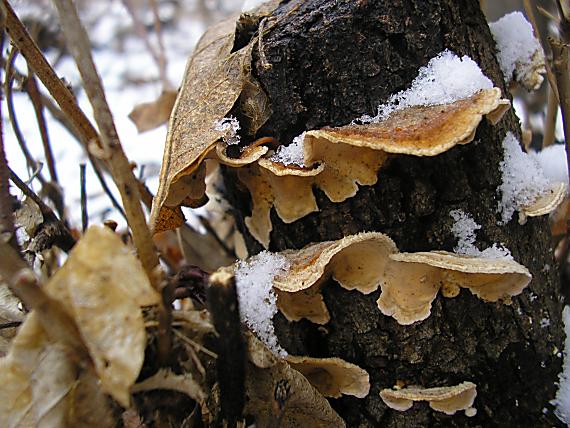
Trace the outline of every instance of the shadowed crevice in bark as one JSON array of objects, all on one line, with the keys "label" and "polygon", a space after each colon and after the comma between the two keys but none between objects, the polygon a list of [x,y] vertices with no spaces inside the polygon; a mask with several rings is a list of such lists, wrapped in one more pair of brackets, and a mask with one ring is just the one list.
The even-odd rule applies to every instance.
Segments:
[{"label": "shadowed crevice in bark", "polygon": [[[365,400],[347,397],[331,401],[349,426],[374,427],[464,426],[539,427],[561,426],[547,401],[554,399],[564,337],[561,320],[562,304],[546,218],[531,219],[522,227],[514,220],[502,227],[497,225],[497,187],[501,181],[498,166],[503,157],[501,142],[508,129],[520,133],[517,119],[511,110],[495,128],[483,119],[474,141],[433,158],[393,157],[380,172],[377,185],[361,187],[356,196],[335,205],[318,189],[314,189],[320,211],[291,224],[284,224],[272,210],[271,251],[299,248],[311,242],[335,239],[362,231],[380,231],[392,237],[401,251],[452,250],[456,242],[451,230],[453,221],[448,212],[458,208],[468,211],[483,228],[477,232],[477,244],[482,250],[496,242],[508,246],[516,260],[529,268],[535,278],[529,287],[509,305],[482,302],[464,288],[456,299],[436,298],[429,319],[410,326],[400,326],[392,319],[381,314],[376,305],[379,291],[367,296],[342,289],[332,282],[323,291],[332,320],[323,328],[307,322],[289,323],[279,314],[275,319],[276,331],[284,347],[294,354],[318,356],[338,356],[363,367],[370,373],[372,388]],[[275,26],[263,36],[262,49],[271,68],[264,67],[256,56],[253,69],[271,100],[273,115],[257,135],[273,135],[285,144],[304,130],[345,124],[365,113],[374,115],[377,105],[399,90],[405,89],[416,76],[419,68],[446,48],[477,61],[487,76],[506,92],[495,56],[494,44],[477,0],[338,1],[310,0],[303,2],[287,2],[275,12]],[[426,403],[416,403],[410,411],[399,412],[389,409],[377,395],[381,389],[394,386],[398,380],[427,387],[458,384],[466,379],[477,384],[476,416],[468,419],[463,413],[450,416],[433,411]],[[224,172],[228,200],[233,204],[238,225],[242,226],[250,253],[263,249],[243,228],[243,219],[251,213],[250,197],[230,169]]]}]

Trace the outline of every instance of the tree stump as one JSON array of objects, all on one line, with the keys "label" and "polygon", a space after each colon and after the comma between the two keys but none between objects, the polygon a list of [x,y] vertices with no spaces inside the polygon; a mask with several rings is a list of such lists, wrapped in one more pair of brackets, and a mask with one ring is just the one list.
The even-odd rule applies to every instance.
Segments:
[{"label": "tree stump", "polygon": [[[498,241],[510,249],[515,260],[529,268],[534,277],[531,284],[508,305],[483,302],[464,289],[455,299],[436,298],[429,319],[405,327],[380,312],[376,304],[380,291],[367,295],[342,289],[332,281],[324,290],[325,300],[331,314],[331,322],[321,327],[307,321],[289,322],[280,314],[274,319],[280,342],[292,355],[338,356],[369,371],[372,388],[365,400],[348,397],[332,400],[333,406],[351,427],[425,427],[429,426],[480,427],[541,427],[562,426],[548,401],[554,398],[563,347],[562,303],[547,217],[531,218],[523,227],[514,219],[504,226],[497,226],[497,188],[501,180],[498,163],[503,159],[502,141],[508,130],[520,135],[519,123],[512,108],[495,127],[483,119],[473,142],[431,158],[397,156],[381,169],[376,186],[361,186],[357,194],[341,203],[332,203],[320,190],[313,188],[320,210],[290,224],[283,224],[273,209],[270,251],[304,247],[307,243],[336,239],[363,231],[380,231],[390,236],[401,251],[452,250],[457,241],[451,231],[450,210],[461,209],[470,214],[481,227],[476,244],[483,249]],[[445,49],[471,57],[502,92],[504,97],[510,97],[496,59],[494,42],[478,0],[309,0],[284,2],[266,23],[259,48],[254,51],[253,71],[269,97],[273,114],[257,135],[271,135],[285,145],[305,130],[344,125],[363,114],[375,114],[377,106],[399,91],[408,88],[419,68]],[[452,416],[432,410],[426,403],[417,403],[405,413],[389,409],[379,396],[380,389],[393,387],[398,381],[428,387],[471,381],[477,385],[476,415],[470,418],[459,412]],[[234,171],[226,168],[224,175],[227,193],[251,254],[263,249],[247,231],[242,220],[252,212],[250,196],[237,182]]]}]

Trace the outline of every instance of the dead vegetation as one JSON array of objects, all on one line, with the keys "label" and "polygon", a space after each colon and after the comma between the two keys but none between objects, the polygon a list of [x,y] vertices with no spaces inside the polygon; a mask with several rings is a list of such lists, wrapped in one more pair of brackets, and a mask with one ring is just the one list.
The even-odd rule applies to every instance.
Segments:
[{"label": "dead vegetation", "polygon": [[[205,189],[215,187],[215,171],[220,165],[239,169],[240,182],[252,194],[253,210],[245,225],[258,241],[268,248],[272,206],[283,221],[293,222],[319,209],[311,190],[315,184],[335,203],[355,195],[359,185],[374,184],[386,158],[399,155],[434,156],[458,144],[469,144],[480,121],[496,122],[508,106],[497,87],[444,107],[404,109],[385,122],[316,130],[306,133],[305,166],[283,164],[271,158],[280,144],[271,137],[254,138],[271,111],[267,98],[251,72],[252,51],[263,52],[263,34],[274,23],[268,17],[280,1],[271,1],[250,13],[231,17],[206,31],[189,62],[178,94],[169,79],[157,1],[149,1],[153,27],[144,24],[135,0],[123,0],[133,20],[134,27],[156,64],[163,91],[156,101],[135,106],[130,116],[141,133],[170,121],[158,192],[153,196],[125,154],[91,52],[91,45],[72,0],[54,0],[65,40],[58,40],[73,57],[94,113],[95,124],[80,107],[73,92],[57,74],[7,0],[0,5],[2,29],[3,93],[8,113],[0,109],[0,117],[8,117],[30,171],[26,181],[10,168],[0,133],[0,426],[41,426],[158,427],[247,426],[253,422],[259,427],[333,427],[346,425],[325,397],[366,396],[371,388],[367,371],[340,358],[278,357],[240,321],[235,258],[247,259],[247,251],[222,200]],[[507,301],[528,286],[531,276],[527,269],[514,261],[493,262],[442,252],[400,253],[389,236],[370,232],[282,253],[288,264],[287,273],[270,278],[277,307],[290,320],[306,319],[324,325],[331,318],[320,291],[326,279],[332,277],[344,288],[366,294],[382,289],[377,308],[404,326],[427,318],[438,291],[452,299],[462,286],[486,302]],[[84,174],[82,180],[82,228],[70,221],[53,153],[44,111],[49,110],[80,143],[106,194],[126,219],[126,231],[112,221],[89,225]],[[475,384],[466,383],[438,388],[407,387],[381,391],[382,399],[391,407],[404,412],[416,401],[428,401],[432,408],[451,415],[459,410],[474,414]],[[14,89],[27,93],[36,113],[47,166],[47,175],[19,131],[12,100]],[[559,97],[564,118],[569,94],[566,44],[552,39],[551,98]],[[568,267],[568,208],[564,208],[552,224],[562,270]],[[185,225],[182,207],[198,207],[208,203],[218,214],[203,220],[205,235]],[[213,126],[236,113],[243,127],[236,146],[226,143],[237,134],[231,127]],[[539,216],[550,213],[562,202],[565,187],[537,208]],[[252,36],[248,41],[235,41],[237,26],[251,28]],[[107,183],[110,176],[122,199],[118,203]],[[26,74],[15,61],[19,54],[25,60]],[[561,10],[561,28],[568,24]],[[553,134],[551,121],[544,133]],[[159,35],[154,44],[149,33]]]}]

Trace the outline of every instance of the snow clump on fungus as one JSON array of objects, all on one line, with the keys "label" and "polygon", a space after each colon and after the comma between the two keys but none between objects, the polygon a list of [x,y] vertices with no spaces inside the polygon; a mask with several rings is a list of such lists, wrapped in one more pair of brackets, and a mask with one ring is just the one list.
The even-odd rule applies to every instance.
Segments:
[{"label": "snow clump on fungus", "polygon": [[472,96],[480,90],[494,88],[491,80],[484,75],[476,62],[468,56],[459,57],[449,50],[445,50],[430,60],[427,65],[419,69],[419,73],[412,83],[410,88],[393,95],[389,98],[388,102],[379,106],[377,115],[373,117],[365,115],[358,120],[362,123],[369,123],[382,121],[395,111],[402,110],[409,107],[420,106],[429,106],[453,103]]},{"label": "snow clump on fungus", "polygon": [[505,224],[510,221],[515,210],[521,212],[520,222],[524,223],[526,216],[533,216],[542,215],[554,210],[563,199],[566,193],[566,185],[562,183],[552,183],[545,175],[542,169],[536,160],[523,151],[518,140],[511,132],[507,132],[503,141],[504,159],[500,164],[500,170],[502,174],[502,182],[498,189],[501,195],[498,210],[501,214],[501,220],[499,224]]},{"label": "snow clump on fungus", "polygon": [[497,21],[489,24],[493,36],[497,44],[497,57],[502,71],[506,80],[509,81],[513,79],[522,84],[527,90],[534,90],[538,89],[543,81],[543,75],[546,71],[543,51],[540,43],[534,35],[532,26],[520,11],[516,11],[505,15]]},{"label": "snow clump on fungus", "polygon": [[450,215],[455,221],[452,227],[452,232],[458,240],[457,246],[453,248],[456,254],[495,259],[493,258],[502,258],[513,259],[510,251],[506,248],[495,243],[490,247],[482,251],[475,246],[476,234],[476,230],[482,229],[480,225],[476,223],[472,216],[459,209],[450,211]]},{"label": "snow clump on fungus", "polygon": [[288,356],[287,352],[279,345],[274,329],[272,318],[277,312],[277,297],[273,291],[273,280],[276,275],[285,275],[290,264],[284,256],[264,251],[246,261],[238,261],[235,271],[236,284],[241,318],[246,324],[272,352],[281,357]]},{"label": "snow clump on fungus", "polygon": [[303,148],[303,142],[305,133],[301,134],[293,139],[292,143],[287,146],[279,146],[276,153],[269,159],[274,162],[278,162],[284,165],[295,165],[301,167],[305,167]]}]

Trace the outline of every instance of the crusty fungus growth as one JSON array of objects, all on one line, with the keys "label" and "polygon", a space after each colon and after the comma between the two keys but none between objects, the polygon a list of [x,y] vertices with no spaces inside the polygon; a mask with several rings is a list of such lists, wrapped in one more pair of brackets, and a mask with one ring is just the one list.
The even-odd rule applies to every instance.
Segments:
[{"label": "crusty fungus growth", "polygon": [[340,286],[348,290],[357,290],[362,293],[368,294],[378,289],[388,259],[388,255],[397,251],[395,244],[389,237],[381,233],[369,232],[346,237],[336,241],[330,241],[312,244],[300,250],[287,250],[279,253],[289,261],[289,268],[287,272],[274,278],[273,285],[278,295],[277,306],[290,321],[306,318],[316,323],[323,324],[329,321],[328,312],[320,294],[320,287],[325,280],[331,276],[338,282]]},{"label": "crusty fungus growth", "polygon": [[466,416],[475,416],[476,410],[472,407],[477,394],[476,387],[474,383],[466,381],[454,386],[443,387],[425,388],[417,386],[411,386],[399,389],[384,389],[380,392],[380,396],[386,405],[391,408],[400,411],[408,411],[412,406],[414,401],[428,401],[430,407],[435,410],[444,413],[448,415],[452,415],[461,410],[465,410]]},{"label": "crusty fungus growth", "polygon": [[510,297],[520,294],[529,283],[532,277],[528,269],[513,260],[505,258],[495,259],[467,256],[441,251],[412,253],[397,253],[389,255],[391,262],[387,264],[381,287],[382,291],[377,305],[385,315],[392,316],[399,323],[405,325],[426,319],[430,313],[432,303],[441,288],[444,297],[454,297],[458,295],[461,288],[467,288],[480,299],[490,302],[502,301],[509,302]]},{"label": "crusty fungus growth", "polygon": [[261,173],[265,176],[270,185],[274,200],[274,205],[278,215],[286,223],[291,223],[318,209],[315,198],[312,192],[313,177],[319,175],[324,169],[324,165],[319,165],[314,168],[306,168],[293,165],[286,165],[266,159],[260,159],[258,163],[261,169]]},{"label": "crusty fungus growth", "polygon": [[365,398],[368,394],[370,389],[369,374],[363,369],[339,358],[316,358],[301,356],[288,356],[286,359],[290,366],[305,376],[309,381],[323,396],[328,397],[338,398],[342,395],[351,395],[360,398]]}]

